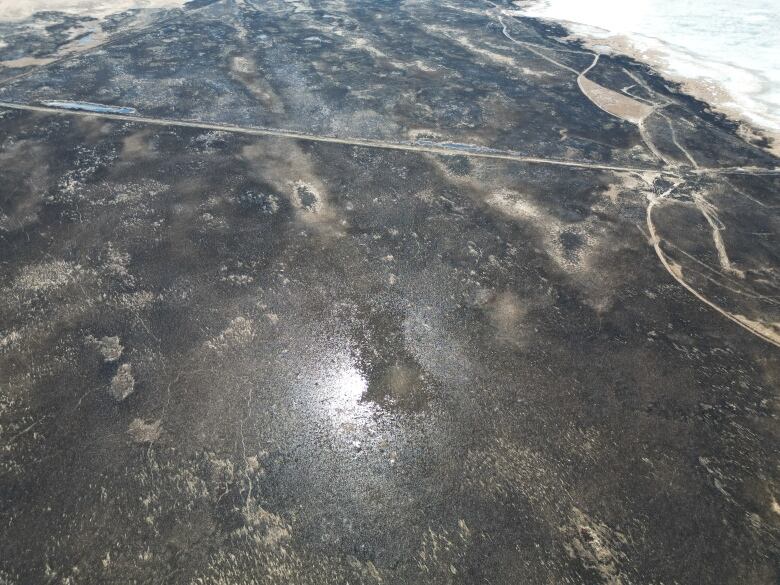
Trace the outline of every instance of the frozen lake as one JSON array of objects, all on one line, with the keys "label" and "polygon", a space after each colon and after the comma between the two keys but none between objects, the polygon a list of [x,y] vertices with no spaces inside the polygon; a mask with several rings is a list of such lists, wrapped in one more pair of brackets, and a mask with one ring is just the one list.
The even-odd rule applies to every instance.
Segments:
[{"label": "frozen lake", "polygon": [[774,0],[694,0],[683,2],[672,0],[644,0],[628,3],[617,0],[542,0],[515,3],[524,15],[555,20],[566,23],[571,31],[596,45],[602,43],[658,66],[665,74],[685,84],[688,91],[726,112],[743,118],[776,134],[780,129],[780,42],[776,32],[780,19],[780,3]]}]

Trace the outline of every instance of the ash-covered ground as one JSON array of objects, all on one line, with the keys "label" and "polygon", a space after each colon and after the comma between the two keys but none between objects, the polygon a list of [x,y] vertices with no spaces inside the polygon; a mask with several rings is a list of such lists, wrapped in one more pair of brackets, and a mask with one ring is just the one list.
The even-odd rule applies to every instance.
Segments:
[{"label": "ash-covered ground", "polygon": [[780,170],[757,132],[716,116],[647,68],[623,57],[597,55],[564,38],[565,31],[516,14],[509,3],[219,1],[163,2],[113,13],[47,11],[0,23],[0,500],[0,584],[490,584],[774,584],[780,577],[780,481],[777,420],[780,379]]}]

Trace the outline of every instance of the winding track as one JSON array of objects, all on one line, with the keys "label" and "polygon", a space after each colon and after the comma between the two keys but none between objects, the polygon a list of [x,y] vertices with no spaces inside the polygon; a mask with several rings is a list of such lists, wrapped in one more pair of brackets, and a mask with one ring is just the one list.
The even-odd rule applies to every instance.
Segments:
[{"label": "winding track", "polygon": [[[668,196],[687,181],[674,171],[670,174],[678,179],[673,186],[660,195],[650,195],[646,213],[646,222],[654,249],[662,265],[673,278],[700,301],[727,318],[770,344],[780,347],[780,337],[771,327],[725,310],[699,292],[684,279],[680,270],[674,268],[661,247],[662,240],[658,234],[653,219],[653,211],[655,207],[668,201]],[[777,174],[779,169],[739,168],[701,168],[690,152],[678,141],[672,121],[662,111],[670,102],[655,103],[651,102],[652,110],[643,118],[637,124],[641,136],[646,145],[663,164],[675,169],[680,167],[660,152],[646,129],[645,120],[653,113],[657,113],[667,122],[673,143],[691,165],[683,170],[691,174],[729,174],[738,172],[754,174]],[[594,55],[592,63],[580,72],[539,52],[534,44],[516,40],[509,33],[500,8],[488,0],[495,9],[496,16],[506,38],[559,67],[576,74],[578,86],[584,95],[596,106],[614,116],[619,117],[601,107],[583,88],[582,80],[599,62],[599,53],[587,51],[565,51]],[[724,271],[739,275],[740,271],[733,266],[729,258],[721,233],[726,227],[718,220],[715,207],[700,196],[694,196],[695,205],[711,227],[713,241],[721,266]],[[635,81],[640,82],[633,75],[629,74]]]},{"label": "winding track", "polygon": [[775,346],[780,348],[780,338],[768,328],[761,327],[759,323],[754,322],[740,315],[733,314],[725,310],[704,296],[684,280],[679,270],[675,270],[671,265],[668,258],[661,247],[663,239],[658,235],[652,214],[655,207],[664,203],[670,194],[686,182],[680,181],[661,194],[652,197],[646,211],[646,223],[655,252],[661,263],[670,275],[696,298],[720,314],[756,336]]},{"label": "winding track", "polygon": [[[0,101],[0,108],[73,116],[89,117],[162,126],[169,126],[221,131],[254,136],[264,136],[401,151],[504,160],[530,164],[537,164],[628,173],[654,173],[678,179],[671,188],[659,195],[652,195],[646,211],[646,222],[655,252],[667,272],[682,286],[699,300],[730,320],[769,343],[780,347],[780,341],[774,333],[739,315],[732,314],[713,303],[687,283],[670,264],[661,247],[661,241],[652,218],[653,208],[664,202],[673,191],[685,183],[681,170],[690,175],[703,174],[725,175],[734,174],[780,175],[780,168],[754,167],[727,167],[701,168],[693,157],[677,140],[671,121],[661,111],[669,102],[653,104],[653,111],[659,112],[669,125],[674,143],[692,166],[683,168],[671,164],[657,149],[644,128],[644,119],[637,124],[643,141],[662,163],[669,165],[672,169],[610,165],[589,161],[578,161],[526,156],[516,152],[501,150],[467,150],[444,144],[420,144],[412,142],[397,142],[351,137],[344,138],[269,128],[255,128],[190,120],[171,119],[143,116],[70,110],[60,108]],[[550,50],[591,55],[594,59],[584,70],[578,71],[538,50],[544,47],[516,39],[511,36],[498,6],[489,1],[494,8],[504,36],[511,41],[556,66],[577,75],[578,84],[584,95],[598,107],[602,109],[582,88],[580,81],[599,63],[600,53],[563,48]],[[712,217],[702,208],[702,213],[713,229],[716,247],[724,268],[731,266]],[[45,65],[3,81],[4,84],[37,71]],[[98,48],[127,38],[127,33],[92,48]],[[46,65],[60,63],[83,53],[76,53],[56,60]],[[130,33],[138,34],[149,27],[143,27]]]}]

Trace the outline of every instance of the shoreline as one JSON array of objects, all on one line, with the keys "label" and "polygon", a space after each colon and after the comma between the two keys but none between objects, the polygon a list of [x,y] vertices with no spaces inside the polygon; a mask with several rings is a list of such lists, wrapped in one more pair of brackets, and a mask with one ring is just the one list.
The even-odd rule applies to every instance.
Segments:
[{"label": "shoreline", "polygon": [[[699,58],[696,53],[653,37],[616,33],[603,28],[571,20],[537,14],[525,7],[519,7],[501,10],[506,16],[535,20],[547,26],[554,25],[560,32],[548,32],[552,36],[561,41],[573,43],[585,49],[613,58],[627,58],[645,66],[662,80],[675,85],[674,91],[701,103],[703,110],[725,122],[732,124],[740,138],[780,159],[780,119],[776,122],[765,118],[760,112],[752,111],[739,102],[738,98],[724,83],[705,75],[698,76],[679,73],[671,61],[673,57],[683,55],[692,60]],[[748,70],[730,63],[717,63],[717,65],[760,77],[760,72]],[[764,104],[768,110],[771,104]]]}]

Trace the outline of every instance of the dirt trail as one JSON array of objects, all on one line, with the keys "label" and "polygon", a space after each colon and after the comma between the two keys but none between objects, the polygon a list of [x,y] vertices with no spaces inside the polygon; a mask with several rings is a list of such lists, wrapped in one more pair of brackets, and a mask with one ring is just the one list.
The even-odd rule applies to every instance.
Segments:
[{"label": "dirt trail", "polygon": [[129,115],[91,112],[0,101],[0,108],[73,116],[92,117],[144,124],[197,128],[209,130],[215,130],[257,136],[273,136],[301,140],[395,150],[438,154],[448,156],[461,156],[505,160],[534,164],[543,164],[620,172],[659,172],[665,174],[673,174],[656,168],[610,165],[586,161],[576,161],[527,156],[509,151],[488,150],[484,151],[462,149],[445,145],[417,144],[350,137],[342,138],[331,136],[309,134],[281,129],[259,128],[250,128],[233,125]]},{"label": "dirt trail", "polygon": [[[661,247],[663,240],[658,233],[656,226],[653,220],[653,209],[663,204],[674,191],[686,182],[681,180],[661,194],[652,196],[646,212],[646,223],[650,234],[651,242],[660,261],[669,274],[682,286],[699,300],[720,314],[758,337],[771,344],[780,347],[780,335],[774,327],[748,318],[743,315],[731,313],[707,298],[690,285],[683,277],[682,268],[677,264],[669,259]],[[721,248],[718,244],[719,229],[716,224],[713,231],[716,246],[722,263]],[[711,217],[705,214],[705,217],[709,223]],[[726,265],[731,268],[730,262],[726,259]]]}]

